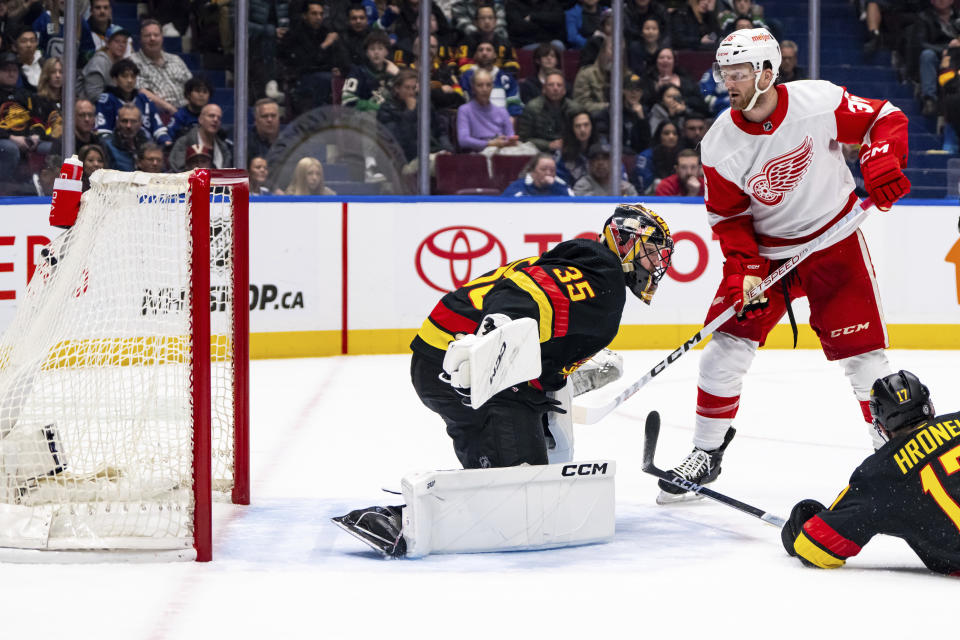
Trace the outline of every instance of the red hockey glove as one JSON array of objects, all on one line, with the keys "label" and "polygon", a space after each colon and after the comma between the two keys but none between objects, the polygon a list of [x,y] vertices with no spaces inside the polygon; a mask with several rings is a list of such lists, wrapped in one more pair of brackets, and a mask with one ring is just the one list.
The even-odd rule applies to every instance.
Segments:
[{"label": "red hockey glove", "polygon": [[892,151],[894,144],[886,142],[876,142],[870,145],[863,145],[860,155],[861,170],[867,191],[874,202],[881,211],[888,211],[893,203],[910,192],[910,181],[903,173],[899,160]]},{"label": "red hockey glove", "polygon": [[737,321],[750,320],[761,317],[769,312],[768,301],[763,293],[753,298],[748,298],[748,292],[761,283],[768,273],[769,263],[766,259],[760,258],[745,259],[737,258],[729,258],[724,264],[724,273],[725,301],[727,305],[733,304],[737,313]]}]

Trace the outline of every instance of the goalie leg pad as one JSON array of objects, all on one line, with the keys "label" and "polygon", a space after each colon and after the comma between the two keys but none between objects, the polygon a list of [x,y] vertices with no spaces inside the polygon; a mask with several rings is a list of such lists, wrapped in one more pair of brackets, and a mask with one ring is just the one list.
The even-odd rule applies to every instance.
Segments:
[{"label": "goalie leg pad", "polygon": [[549,393],[548,396],[560,402],[560,407],[565,413],[551,411],[545,414],[546,425],[548,432],[547,439],[547,453],[549,464],[556,464],[569,462],[573,460],[574,446],[574,432],[572,412],[572,403],[571,384],[569,383],[556,392]]},{"label": "goalie leg pad", "polygon": [[509,468],[424,472],[407,475],[401,480],[406,506],[402,509],[403,533],[408,557],[421,557],[433,553],[461,553],[544,549],[607,542],[613,538],[615,521],[614,498],[615,462],[602,460],[552,465],[527,465]]}]

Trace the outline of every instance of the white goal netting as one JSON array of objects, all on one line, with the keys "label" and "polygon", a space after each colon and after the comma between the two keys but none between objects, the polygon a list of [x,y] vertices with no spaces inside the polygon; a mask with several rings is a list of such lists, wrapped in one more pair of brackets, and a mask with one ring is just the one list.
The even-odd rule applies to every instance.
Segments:
[{"label": "white goal netting", "polygon": [[234,434],[233,288],[232,271],[233,204],[231,186],[211,186],[209,238],[210,246],[210,291],[198,290],[191,275],[193,199],[189,174],[167,175],[99,171],[84,196],[77,224],[52,242],[18,305],[15,319],[0,340],[0,547],[51,549],[171,549],[192,547],[194,540],[194,440],[191,307],[198,304],[210,310],[211,336],[209,349],[213,477],[213,490],[228,493],[233,486]]}]

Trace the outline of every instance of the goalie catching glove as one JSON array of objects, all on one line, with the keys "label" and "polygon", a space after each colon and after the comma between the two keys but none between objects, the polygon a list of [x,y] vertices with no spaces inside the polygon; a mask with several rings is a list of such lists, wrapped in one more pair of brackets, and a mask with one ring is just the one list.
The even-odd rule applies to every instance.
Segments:
[{"label": "goalie catching glove", "polygon": [[893,203],[909,193],[911,186],[909,179],[903,173],[900,160],[893,151],[893,144],[885,141],[862,146],[860,154],[860,163],[866,189],[871,198],[881,211],[888,211]]},{"label": "goalie catching glove", "polygon": [[753,298],[749,298],[748,293],[754,288],[761,284],[768,273],[769,263],[765,258],[745,258],[731,257],[726,260],[723,268],[725,292],[725,305],[733,304],[736,311],[738,321],[751,320],[761,317],[769,312],[768,301],[763,292]]}]

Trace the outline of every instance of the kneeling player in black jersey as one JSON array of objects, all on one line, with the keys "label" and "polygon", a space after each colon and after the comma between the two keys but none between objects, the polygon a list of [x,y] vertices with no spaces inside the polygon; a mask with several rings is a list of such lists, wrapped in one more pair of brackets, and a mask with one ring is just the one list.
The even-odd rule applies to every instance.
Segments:
[{"label": "kneeling player in black jersey", "polygon": [[790,555],[799,557],[804,564],[824,568],[839,568],[877,533],[904,539],[927,567],[934,572],[960,576],[960,472],[960,412],[935,416],[928,389],[909,371],[901,371],[876,380],[871,390],[869,404],[876,428],[888,442],[866,460],[851,474],[850,483],[828,509],[815,500],[804,500],[795,505],[782,532],[783,544]]},{"label": "kneeling player in black jersey", "polygon": [[[668,226],[659,216],[641,205],[619,205],[605,224],[598,241],[580,238],[562,242],[542,255],[522,259],[485,274],[443,297],[427,318],[412,343],[411,382],[425,405],[443,418],[461,464],[465,469],[548,463],[548,448],[541,422],[544,414],[558,405],[548,394],[561,390],[578,367],[610,343],[618,331],[625,302],[625,286],[648,305],[671,260],[673,243]],[[468,334],[482,334],[518,318],[532,318],[538,322],[542,374],[538,379],[502,390],[477,410],[465,405],[462,393],[440,378],[448,346]]]},{"label": "kneeling player in black jersey", "polygon": [[[415,556],[427,553],[542,548],[603,541],[613,534],[613,463],[568,464],[573,460],[573,425],[568,413],[572,373],[611,342],[619,328],[628,289],[648,305],[671,261],[674,241],[663,218],[641,205],[618,205],[596,240],[582,238],[565,241],[541,255],[518,260],[483,275],[441,298],[412,342],[411,379],[421,402],[442,417],[464,471],[444,472],[437,479],[403,478],[406,507],[371,507],[333,519],[338,525],[388,556]],[[529,339],[518,339],[541,375],[528,381],[527,367],[478,401],[476,392],[477,368],[473,347],[516,324],[523,323]],[[508,490],[502,501],[496,489],[546,481],[552,489],[533,493]],[[423,506],[417,498],[429,491],[434,497]],[[586,494],[582,499],[571,492],[576,483]],[[593,491],[586,476],[597,479]],[[561,522],[556,531],[542,529]]]}]

